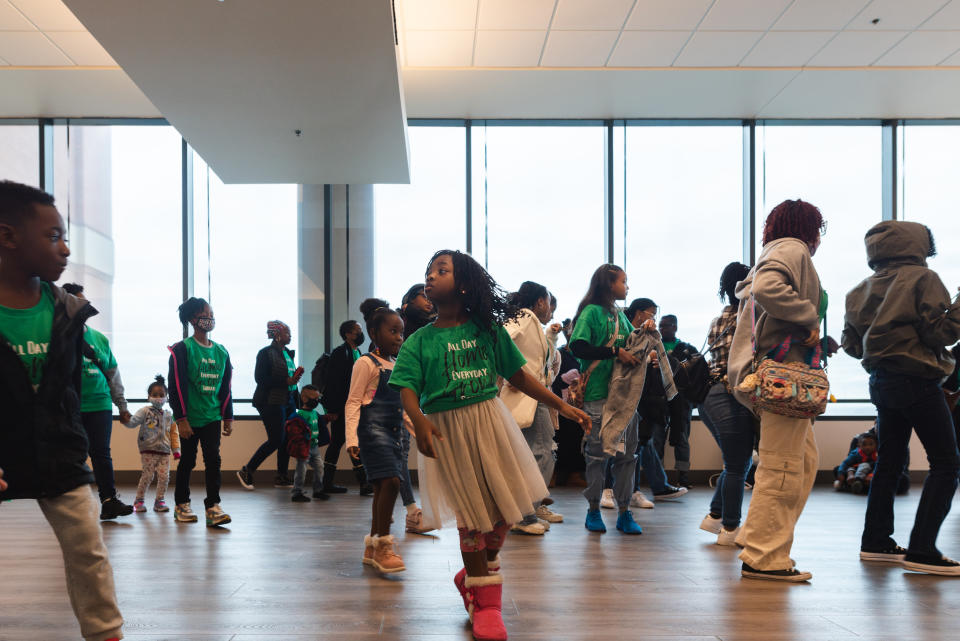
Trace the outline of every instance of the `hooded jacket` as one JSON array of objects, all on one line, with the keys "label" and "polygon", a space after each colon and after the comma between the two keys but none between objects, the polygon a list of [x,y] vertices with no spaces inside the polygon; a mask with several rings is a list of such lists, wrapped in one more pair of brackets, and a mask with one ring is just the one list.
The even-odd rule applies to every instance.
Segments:
[{"label": "hooded jacket", "polygon": [[87,464],[88,441],[81,422],[79,392],[80,388],[84,324],[98,312],[86,301],[79,299],[50,284],[54,305],[51,339],[41,381],[35,393],[21,359],[5,341],[0,340],[0,407],[4,408],[0,422],[0,464],[10,488],[0,494],[0,499],[56,497],[83,485],[93,483],[94,477]]},{"label": "hooded jacket", "polygon": [[926,260],[931,251],[931,238],[927,227],[919,223],[903,221],[884,221],[872,227],[865,236],[868,264],[875,272],[847,294],[845,324],[842,336],[842,347],[850,356],[862,360],[863,366],[869,373],[878,368],[920,378],[942,380],[953,372],[955,360],[946,347],[960,340],[960,303],[953,301],[938,275],[927,267]]},{"label": "hooded jacket", "polygon": [[[819,328],[820,280],[813,264],[809,248],[805,242],[796,238],[782,238],[766,243],[756,264],[737,286],[736,295],[740,301],[736,328],[730,350],[728,364],[728,377],[737,400],[751,409],[750,395],[735,389],[752,370],[754,354],[752,344],[752,313],[751,291],[756,301],[756,354],[761,357],[784,341],[788,335],[803,339],[813,330]],[[795,343],[784,360],[788,362],[803,361],[809,350]]]},{"label": "hooded jacket", "polygon": [[[545,331],[536,315],[530,309],[522,309],[519,317],[508,322],[503,326],[527,361],[523,368],[538,382],[548,388],[552,384],[554,376],[552,369],[556,353],[556,333]],[[519,427],[526,428],[533,424],[538,401],[508,384],[501,386],[499,396],[513,416]]]}]

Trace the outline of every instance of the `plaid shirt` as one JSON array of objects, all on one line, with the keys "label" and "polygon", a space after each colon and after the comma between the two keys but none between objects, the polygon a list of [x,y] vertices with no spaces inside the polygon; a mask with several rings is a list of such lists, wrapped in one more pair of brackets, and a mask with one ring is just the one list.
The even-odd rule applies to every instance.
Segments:
[{"label": "plaid shirt", "polygon": [[727,375],[728,358],[736,327],[738,310],[736,306],[728,305],[723,310],[720,316],[713,320],[708,335],[708,345],[713,345],[709,352],[710,358],[710,380],[716,382],[723,381]]}]

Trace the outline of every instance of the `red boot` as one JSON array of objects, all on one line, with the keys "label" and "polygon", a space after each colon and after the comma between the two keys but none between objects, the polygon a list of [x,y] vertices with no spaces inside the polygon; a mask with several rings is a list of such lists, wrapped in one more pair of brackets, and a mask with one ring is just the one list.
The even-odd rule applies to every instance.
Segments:
[{"label": "red boot", "polygon": [[497,573],[483,577],[466,577],[465,584],[470,602],[469,609],[471,616],[474,638],[478,641],[506,641],[508,637],[502,618],[501,605],[503,577]]},{"label": "red boot", "polygon": [[[468,595],[465,584],[466,574],[466,568],[462,569],[455,575],[454,580],[455,585],[463,600],[465,609],[468,613],[470,612]],[[487,565],[488,573],[493,574],[500,572],[500,560],[498,555],[494,560],[488,561]]]}]

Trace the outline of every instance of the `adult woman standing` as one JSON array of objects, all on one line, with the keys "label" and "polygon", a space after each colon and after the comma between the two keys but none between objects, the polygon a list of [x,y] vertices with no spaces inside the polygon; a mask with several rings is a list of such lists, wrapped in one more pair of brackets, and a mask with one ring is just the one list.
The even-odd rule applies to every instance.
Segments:
[{"label": "adult woman standing", "polygon": [[717,535],[717,545],[734,546],[736,537],[739,532],[745,477],[751,465],[754,439],[754,420],[749,410],[737,401],[732,394],[727,375],[728,356],[737,326],[737,300],[735,291],[737,284],[747,276],[750,267],[734,261],[725,267],[720,278],[719,298],[727,303],[719,316],[712,321],[708,336],[711,386],[705,399],[699,407],[699,415],[719,446],[723,460],[723,470],[718,480],[708,514],[701,523],[700,528]]},{"label": "adult woman standing", "polygon": [[276,452],[277,472],[274,487],[286,488],[292,485],[288,477],[289,459],[285,444],[285,422],[298,408],[298,395],[297,384],[304,372],[304,368],[295,366],[295,352],[286,347],[291,341],[290,327],[278,319],[267,323],[267,337],[271,339],[271,343],[259,351],[256,358],[255,371],[256,388],[253,397],[253,404],[259,413],[267,434],[267,439],[254,453],[248,462],[237,474],[242,485],[249,490],[254,490],[254,475],[258,467],[271,453]]},{"label": "adult woman standing", "polygon": [[[749,393],[736,389],[753,370],[754,354],[765,355],[789,338],[796,339],[783,361],[803,362],[811,349],[820,342],[820,323],[826,312],[826,297],[812,259],[820,243],[825,224],[819,210],[812,204],[799,200],[786,200],[775,207],[766,218],[762,238],[763,250],[756,264],[735,290],[740,301],[737,325],[729,354],[728,375],[735,398],[752,410]],[[812,419],[787,417],[764,410],[760,415],[759,463],[749,512],[736,542],[744,547],[741,555],[743,577],[794,582],[808,581],[813,575],[796,569],[790,555],[794,529],[814,483],[818,464],[818,451],[814,436]]]}]

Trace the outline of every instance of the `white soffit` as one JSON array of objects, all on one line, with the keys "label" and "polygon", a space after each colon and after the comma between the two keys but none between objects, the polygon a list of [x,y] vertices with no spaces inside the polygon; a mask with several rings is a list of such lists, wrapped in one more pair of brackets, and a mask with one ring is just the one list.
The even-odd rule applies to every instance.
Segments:
[{"label": "white soffit", "polygon": [[340,1],[334,0],[163,0],[65,0],[66,4],[168,120],[226,183],[408,183],[409,163],[404,106],[399,78],[391,0]]}]

